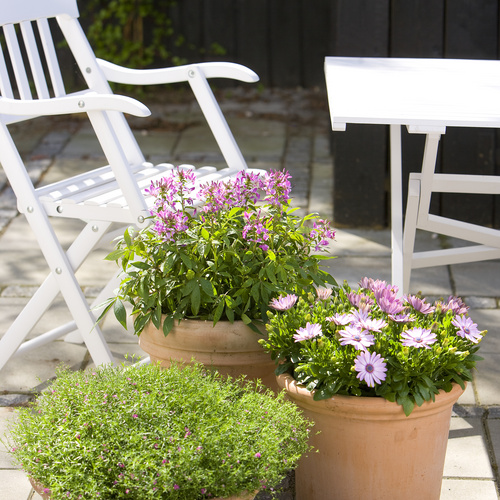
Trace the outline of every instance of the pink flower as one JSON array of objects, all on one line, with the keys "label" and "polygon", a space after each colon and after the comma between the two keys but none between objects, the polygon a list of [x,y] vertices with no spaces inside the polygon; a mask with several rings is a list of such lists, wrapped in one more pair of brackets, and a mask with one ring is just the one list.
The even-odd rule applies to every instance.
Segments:
[{"label": "pink flower", "polygon": [[468,313],[469,308],[462,300],[462,299],[458,297],[450,296],[447,303],[441,305],[443,312],[447,312],[448,310],[452,311],[454,315],[464,315]]},{"label": "pink flower", "polygon": [[180,486],[176,484],[175,483],[173,487],[175,491],[176,490],[179,490],[180,488]]},{"label": "pink flower", "polygon": [[435,307],[426,302],[425,303],[425,299],[421,299],[418,297],[410,295],[406,295],[405,299],[415,310],[423,314],[430,314],[435,311]]},{"label": "pink flower", "polygon": [[316,292],[318,299],[322,300],[326,300],[330,297],[332,293],[332,289],[328,288],[316,288]]},{"label": "pink flower", "polygon": [[477,324],[473,322],[471,318],[463,316],[458,316],[451,322],[454,326],[458,328],[457,335],[463,338],[465,338],[474,343],[478,343],[482,337],[482,333],[477,329]]},{"label": "pink flower", "polygon": [[321,325],[317,324],[312,324],[307,322],[305,328],[300,328],[296,330],[297,333],[293,335],[295,342],[300,342],[306,340],[312,339],[318,336],[322,336]]},{"label": "pink flower", "polygon": [[257,452],[254,456],[256,458],[260,458],[261,457],[261,453]]},{"label": "pink flower", "polygon": [[352,345],[358,350],[364,350],[368,347],[374,344],[374,336],[368,332],[364,330],[362,330],[360,326],[355,326],[349,325],[343,330],[338,332],[342,338],[340,342],[341,345]]},{"label": "pink flower", "polygon": [[354,368],[358,373],[357,378],[366,382],[369,387],[374,387],[375,384],[380,384],[386,377],[385,373],[387,370],[385,360],[379,354],[375,353],[370,354],[369,352],[364,351],[359,354],[355,360]]},{"label": "pink flower", "polygon": [[326,318],[327,321],[332,322],[336,325],[348,325],[352,320],[353,322],[353,317],[351,314],[347,313],[339,314],[341,313],[335,313],[335,315]]},{"label": "pink flower", "polygon": [[403,343],[402,341],[403,346],[430,349],[430,345],[437,341],[436,334],[432,333],[430,329],[416,327],[402,333]]},{"label": "pink flower", "polygon": [[280,296],[277,300],[276,298],[272,299],[269,305],[271,308],[281,311],[287,310],[294,306],[298,298],[295,294],[289,294],[285,296]]}]

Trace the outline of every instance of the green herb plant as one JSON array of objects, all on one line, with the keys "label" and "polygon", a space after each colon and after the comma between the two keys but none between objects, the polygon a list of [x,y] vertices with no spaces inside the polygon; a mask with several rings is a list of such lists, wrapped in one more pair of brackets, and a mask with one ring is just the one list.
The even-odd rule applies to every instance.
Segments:
[{"label": "green herb plant", "polygon": [[139,335],[149,321],[168,335],[177,320],[186,319],[210,320],[215,325],[219,320],[242,321],[258,332],[256,323],[265,322],[270,300],[284,293],[306,294],[326,282],[335,285],[335,280],[319,266],[321,260],[330,257],[315,252],[325,250],[335,234],[327,222],[312,214],[300,218],[290,206],[290,176],[287,172],[273,171],[260,175],[244,170],[236,178],[226,181],[198,182],[192,170],[178,168],[172,170],[170,175],[151,185],[148,191],[155,201],[149,226],[136,234],[129,228],[107,259],[116,261],[122,268],[124,275],[116,297],[111,298],[101,317],[112,307],[118,319],[126,329],[127,315],[124,303],[131,303],[135,334]]},{"label": "green herb plant", "polygon": [[19,408],[17,418],[9,430],[9,445],[14,456],[28,475],[44,487],[52,500],[83,499],[172,499],[193,500],[223,497],[264,489],[272,494],[288,472],[295,467],[301,455],[311,450],[307,443],[311,425],[293,404],[264,390],[261,386],[223,378],[216,372],[205,371],[200,365],[162,369],[156,364],[128,367],[105,367],[83,372],[58,371],[56,380],[37,400],[31,408]]}]

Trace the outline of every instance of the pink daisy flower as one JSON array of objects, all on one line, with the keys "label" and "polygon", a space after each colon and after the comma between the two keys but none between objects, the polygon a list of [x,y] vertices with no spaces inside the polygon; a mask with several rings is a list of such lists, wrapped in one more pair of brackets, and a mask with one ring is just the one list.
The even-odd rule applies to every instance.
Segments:
[{"label": "pink daisy flower", "polygon": [[353,326],[349,325],[343,330],[338,332],[342,338],[340,341],[340,345],[352,345],[358,350],[366,350],[366,348],[374,344],[374,336],[368,332],[362,329],[358,326]]},{"label": "pink daisy flower", "polygon": [[295,342],[300,342],[305,340],[309,340],[322,335],[321,325],[317,324],[312,324],[307,322],[305,328],[300,328],[296,330],[297,333],[293,335]]},{"label": "pink daisy flower", "polygon": [[357,378],[366,382],[369,387],[373,387],[377,384],[380,384],[386,377],[385,373],[387,370],[385,360],[380,355],[380,354],[363,351],[356,357],[354,367],[358,373]]},{"label": "pink daisy flower", "polygon": [[465,338],[474,343],[478,343],[482,336],[481,332],[477,329],[477,324],[473,322],[471,318],[463,316],[458,316],[451,322],[454,326],[458,328],[457,335],[463,338]]},{"label": "pink daisy flower", "polygon": [[351,314],[347,313],[341,314],[339,313],[335,313],[335,315],[326,318],[327,321],[332,322],[337,326],[342,325],[342,326],[347,325],[353,320],[353,316]]},{"label": "pink daisy flower", "polygon": [[295,294],[289,294],[285,296],[280,296],[277,300],[276,298],[272,299],[269,305],[272,308],[279,311],[282,311],[290,309],[294,306],[298,298]]},{"label": "pink daisy flower", "polygon": [[405,300],[417,311],[423,314],[429,314],[435,312],[435,307],[425,301],[425,299],[421,299],[418,297],[410,295],[405,296]]},{"label": "pink daisy flower", "polygon": [[402,340],[403,346],[430,349],[430,345],[437,341],[436,334],[432,333],[430,329],[425,329],[416,327],[402,333],[403,342]]}]

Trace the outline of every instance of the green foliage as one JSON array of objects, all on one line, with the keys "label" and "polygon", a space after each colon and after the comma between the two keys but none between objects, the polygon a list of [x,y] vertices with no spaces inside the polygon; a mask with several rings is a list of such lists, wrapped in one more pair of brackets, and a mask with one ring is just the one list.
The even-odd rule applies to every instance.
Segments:
[{"label": "green foliage", "polygon": [[[479,358],[476,354],[483,332],[467,337],[453,323],[454,317],[466,318],[466,308],[458,298],[450,298],[448,304],[438,303],[432,307],[423,301],[422,310],[412,307],[408,299],[397,299],[389,285],[387,289],[385,309],[392,307],[389,303],[402,305],[398,314],[388,314],[378,304],[373,289],[361,288],[355,292],[345,284],[326,298],[322,299],[311,294],[306,298],[299,298],[296,304],[279,311],[269,312],[268,339],[259,341],[279,364],[276,374],[288,372],[302,385],[314,392],[314,400],[328,399],[336,394],[369,397],[377,396],[399,403],[408,416],[415,406],[434,399],[439,390],[450,391],[454,382],[464,387],[464,382],[473,380],[471,372]],[[362,323],[352,317],[343,323],[338,319],[356,312],[361,313],[368,310],[367,320],[383,320],[384,326],[378,331],[370,331],[367,322],[358,330],[361,336],[373,336],[373,340],[364,347],[346,342],[345,332],[348,324],[354,326]],[[386,370],[371,387],[355,368],[356,359],[363,352],[380,354]],[[420,328],[436,337],[426,346],[410,346],[401,336],[415,328]],[[319,326],[321,333],[309,339],[299,340],[294,336],[308,324]],[[401,322],[401,316],[408,316]]]},{"label": "green foliage", "polygon": [[137,68],[145,68],[156,62],[167,62],[180,65],[183,61],[173,55],[167,47],[179,44],[182,39],[175,35],[169,15],[170,8],[178,2],[174,0],[89,0],[84,3],[83,8],[87,18],[91,21],[87,32],[89,40],[95,51],[97,56],[115,63]]},{"label": "green foliage", "polygon": [[271,491],[297,463],[301,455],[309,451],[308,439],[310,423],[303,418],[298,409],[281,395],[276,398],[262,387],[224,379],[216,373],[204,371],[201,366],[162,369],[155,364],[136,367],[106,367],[85,372],[59,371],[55,382],[41,395],[31,408],[19,409],[17,420],[9,430],[12,452],[26,473],[50,490],[52,499],[149,499],[154,498],[191,500],[222,497],[263,488]]},{"label": "green foliage", "polygon": [[[177,319],[188,318],[210,320],[215,324],[220,320],[241,320],[258,332],[254,322],[266,322],[269,301],[283,293],[306,294],[317,286],[336,281],[318,266],[323,256],[314,254],[314,249],[326,242],[324,232],[333,235],[325,222],[312,215],[300,218],[289,205],[289,199],[277,203],[273,178],[289,174],[279,172],[269,173],[266,181],[244,172],[234,181],[208,183],[199,194],[205,201],[205,205],[194,211],[186,199],[183,189],[189,191],[190,181],[181,177],[187,173],[173,171],[173,177],[163,181],[184,183],[174,195],[164,185],[151,188],[156,197],[156,211],[151,225],[137,233],[127,230],[115,249],[107,258],[118,262],[125,274],[116,297],[111,299],[103,315],[112,307],[118,320],[126,327],[126,318],[122,300],[133,305],[134,331],[138,336],[150,320],[159,329],[164,316],[163,332],[167,335]],[[269,182],[266,200],[247,198],[246,190],[253,195],[260,182]],[[306,225],[312,221],[315,230]],[[179,173],[181,180],[172,180]]]}]

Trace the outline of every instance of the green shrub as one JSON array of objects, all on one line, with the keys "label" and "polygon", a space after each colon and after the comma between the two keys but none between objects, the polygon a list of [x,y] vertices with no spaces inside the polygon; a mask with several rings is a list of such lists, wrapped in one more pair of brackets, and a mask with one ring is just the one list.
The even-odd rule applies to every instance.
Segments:
[{"label": "green shrub", "polygon": [[309,448],[307,441],[311,423],[305,420],[293,404],[284,400],[283,393],[276,397],[259,386],[224,379],[217,373],[207,372],[200,366],[162,370],[157,364],[134,367],[107,367],[84,372],[59,371],[56,381],[41,395],[31,408],[20,408],[17,420],[9,430],[9,444],[15,457],[27,474],[49,489],[53,499],[103,498],[108,499],[149,499],[153,498],[190,500],[229,496],[244,491],[273,490]]}]

